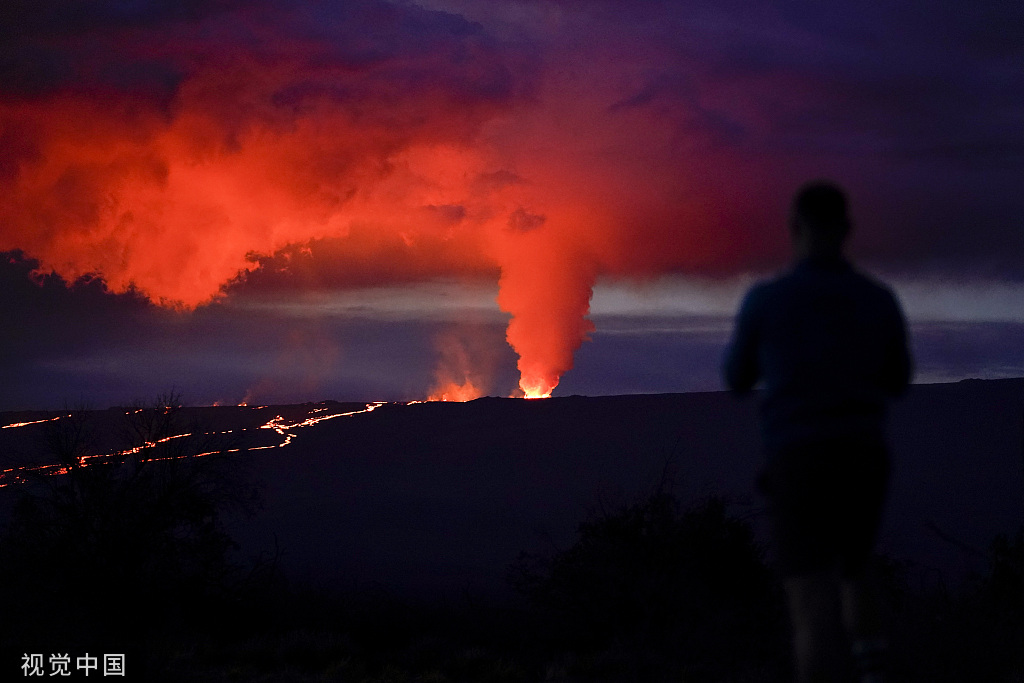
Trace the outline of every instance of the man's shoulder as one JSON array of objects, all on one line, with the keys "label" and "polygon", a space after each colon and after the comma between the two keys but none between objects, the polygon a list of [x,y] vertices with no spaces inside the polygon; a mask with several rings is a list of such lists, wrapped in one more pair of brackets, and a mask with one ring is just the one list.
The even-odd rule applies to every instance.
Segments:
[{"label": "man's shoulder", "polygon": [[897,300],[894,292],[892,288],[884,282],[874,276],[854,268],[850,268],[850,276],[856,284],[859,287],[865,292],[878,299],[895,305]]},{"label": "man's shoulder", "polygon": [[846,297],[851,296],[870,305],[898,310],[900,306],[892,289],[882,281],[848,264],[842,268],[825,270],[811,267],[803,267],[799,265],[768,279],[758,282],[749,289],[744,299],[743,307],[748,313],[787,305],[791,302],[805,300],[809,297],[817,297],[828,292],[844,292]]},{"label": "man's shoulder", "polygon": [[779,277],[774,278],[762,280],[752,285],[747,291],[743,298],[741,305],[741,311],[745,311],[749,312],[763,305],[773,297],[775,292],[778,288]]},{"label": "man's shoulder", "polygon": [[840,264],[832,267],[822,268],[802,264],[764,283],[768,294],[784,291],[791,288],[819,288],[829,283],[839,287],[851,288],[872,295],[892,299],[896,299],[893,290],[880,279],[863,271],[844,259]]},{"label": "man's shoulder", "polygon": [[800,286],[799,278],[794,270],[788,270],[757,282],[751,286],[746,295],[746,300],[751,303],[763,303],[779,296],[784,296],[787,291],[795,286]]}]

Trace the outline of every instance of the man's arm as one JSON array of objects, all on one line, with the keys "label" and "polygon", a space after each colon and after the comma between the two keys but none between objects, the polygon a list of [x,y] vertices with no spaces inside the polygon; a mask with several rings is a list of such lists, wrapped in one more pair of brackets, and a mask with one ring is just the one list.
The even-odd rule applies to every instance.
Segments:
[{"label": "man's arm", "polygon": [[750,291],[745,298],[738,313],[732,339],[727,349],[723,364],[723,372],[726,385],[729,389],[737,393],[746,393],[752,389],[760,377],[760,369],[757,362],[758,330],[754,292]]}]

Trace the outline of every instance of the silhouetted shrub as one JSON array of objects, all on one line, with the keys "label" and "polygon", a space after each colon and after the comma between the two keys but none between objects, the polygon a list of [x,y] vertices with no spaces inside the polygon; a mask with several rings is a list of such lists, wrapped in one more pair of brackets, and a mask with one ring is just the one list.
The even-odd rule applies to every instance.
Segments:
[{"label": "silhouetted shrub", "polygon": [[988,567],[984,572],[950,583],[940,576],[938,581],[911,581],[906,566],[891,584],[899,588],[899,599],[889,602],[892,612],[888,630],[893,640],[893,664],[892,679],[895,683],[923,681],[934,683],[957,683],[968,680],[1024,683],[1024,528],[1014,534],[996,536],[987,549]]},{"label": "silhouetted shrub", "polygon": [[784,620],[778,587],[748,524],[727,514],[725,501],[716,497],[684,511],[672,496],[660,491],[647,500],[580,524],[578,540],[572,547],[549,558],[524,553],[513,568],[512,583],[546,612],[557,631],[555,637],[577,652],[605,651],[604,658],[622,656],[631,663],[602,661],[591,666],[608,670],[620,667],[636,669],[638,657],[647,676],[670,675],[669,671],[684,671],[698,676],[761,667],[778,651],[780,625]]},{"label": "silhouetted shrub", "polygon": [[991,570],[985,585],[986,596],[992,605],[998,607],[1010,625],[1014,626],[1019,633],[1024,630],[1024,526],[1013,535],[998,535],[991,545]]},{"label": "silhouetted shrub", "polygon": [[226,530],[225,515],[251,513],[258,500],[241,459],[220,455],[202,431],[183,424],[177,395],[160,396],[154,405],[127,409],[122,426],[123,447],[102,458],[91,459],[96,441],[110,441],[110,434],[96,434],[85,410],[53,422],[46,439],[49,456],[65,466],[65,475],[32,477],[27,483],[4,492],[17,498],[0,540],[0,583],[6,602],[18,619],[6,623],[21,636],[36,634],[58,642],[59,638],[79,638],[84,633],[132,633],[173,628],[212,615],[244,587],[253,570],[233,560],[231,553],[235,546]]}]

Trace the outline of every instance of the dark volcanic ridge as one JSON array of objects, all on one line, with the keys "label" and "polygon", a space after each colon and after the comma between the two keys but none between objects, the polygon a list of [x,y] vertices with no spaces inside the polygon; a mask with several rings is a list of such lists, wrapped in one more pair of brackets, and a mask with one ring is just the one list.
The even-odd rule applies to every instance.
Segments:
[{"label": "dark volcanic ridge", "polygon": [[[720,494],[763,534],[763,517],[752,484],[761,460],[755,399],[739,400],[724,392],[703,393],[554,398],[543,400],[486,398],[464,403],[373,404],[328,402],[283,406],[182,408],[174,417],[185,430],[150,450],[155,454],[174,445],[175,453],[228,451],[247,461],[263,485],[263,510],[240,524],[233,530],[245,553],[278,547],[287,571],[328,585],[357,589],[369,586],[410,596],[507,595],[506,570],[520,552],[569,547],[583,518],[637,501],[662,486],[686,503]],[[893,480],[880,551],[929,573],[954,578],[975,568],[994,535],[1011,532],[1024,525],[1024,378],[915,386],[892,410]],[[25,424],[0,428],[0,450],[7,483],[15,482],[18,468],[55,464],[46,440],[67,413],[0,413],[0,425]],[[82,413],[96,437],[90,454],[110,457],[123,448],[124,422],[131,423],[132,408]]]}]

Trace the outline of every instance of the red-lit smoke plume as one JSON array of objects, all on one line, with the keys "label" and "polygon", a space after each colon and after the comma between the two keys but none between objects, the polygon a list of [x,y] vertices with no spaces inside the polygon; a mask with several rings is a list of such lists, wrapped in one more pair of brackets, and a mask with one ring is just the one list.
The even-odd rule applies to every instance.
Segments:
[{"label": "red-lit smoke plume", "polygon": [[[480,27],[447,14],[365,1],[339,19],[326,4],[307,15],[270,4],[164,24],[127,24],[65,37],[41,34],[32,42],[87,56],[72,75],[0,97],[0,250],[20,249],[68,279],[95,272],[116,292],[133,288],[164,304],[195,307],[223,295],[223,285],[257,267],[257,256],[287,255],[303,245],[330,244],[313,256],[332,259],[333,272],[320,287],[441,277],[499,277],[498,305],[511,316],[506,339],[519,356],[520,388],[526,396],[549,396],[593,326],[587,319],[592,288],[598,277],[648,277],[669,271],[722,269],[760,251],[747,220],[759,198],[749,170],[710,143],[690,101],[632,99],[654,54],[617,62],[579,60],[571,74],[530,59],[488,37]],[[138,64],[139,76],[109,77],[108,65]]]}]

